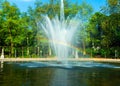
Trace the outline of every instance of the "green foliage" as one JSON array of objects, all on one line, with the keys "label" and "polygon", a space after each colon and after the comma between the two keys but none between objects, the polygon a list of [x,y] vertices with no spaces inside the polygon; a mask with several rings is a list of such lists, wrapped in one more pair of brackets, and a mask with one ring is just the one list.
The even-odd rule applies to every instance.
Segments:
[{"label": "green foliage", "polygon": [[[47,56],[49,52],[49,45],[48,40],[45,35],[41,27],[39,30],[37,26],[37,21],[41,21],[42,23],[42,15],[46,15],[46,14],[51,18],[52,18],[57,15],[60,15],[60,1],[58,0],[50,0],[49,3],[43,3],[40,1],[36,0],[35,4],[35,8],[29,7],[28,11],[26,12],[20,12],[19,8],[14,4],[10,4],[8,1],[0,2],[1,7],[0,8],[0,47],[5,47],[5,54],[9,56],[15,56],[15,51],[16,51],[18,55],[16,55],[21,57],[24,56],[28,57],[28,55],[34,57],[41,56],[39,57],[46,56]],[[82,29],[78,29],[74,42],[76,42],[78,48],[82,48],[82,50],[88,54],[92,54],[93,56],[100,55],[103,57],[108,57],[106,56],[114,57],[115,53],[115,50],[120,51],[120,4],[120,0],[107,0],[107,5],[102,8],[101,7],[101,12],[97,12],[93,14],[92,13],[93,10],[91,6],[84,1],[80,4],[76,3],[71,3],[71,1],[69,0],[64,0],[65,12],[65,18],[74,16],[77,14],[81,20],[83,24],[79,27]],[[100,49],[98,50],[94,50],[93,47],[95,48],[100,47]],[[29,50],[29,53],[26,51]],[[40,49],[37,48],[39,47]]]},{"label": "green foliage", "polygon": [[[93,47],[92,43],[93,44],[94,42],[94,47],[100,46],[101,48],[100,52],[101,56],[108,57],[114,57],[115,51],[114,53],[115,49],[114,47],[116,47],[116,50],[118,50],[117,47],[120,47],[119,42],[120,42],[119,38],[120,40],[120,36],[117,34],[120,34],[120,18],[119,9],[117,7],[119,6],[118,2],[120,1],[118,0],[108,0],[108,5],[103,9],[102,7],[102,12],[104,13],[97,12],[92,16],[89,22],[88,29],[89,35],[90,33],[91,41],[91,47]],[[110,9],[108,10],[105,9]],[[111,50],[112,49],[114,50]]]},{"label": "green foliage", "polygon": [[102,8],[102,12],[109,15],[116,13],[120,13],[120,0],[107,0],[107,5]]}]

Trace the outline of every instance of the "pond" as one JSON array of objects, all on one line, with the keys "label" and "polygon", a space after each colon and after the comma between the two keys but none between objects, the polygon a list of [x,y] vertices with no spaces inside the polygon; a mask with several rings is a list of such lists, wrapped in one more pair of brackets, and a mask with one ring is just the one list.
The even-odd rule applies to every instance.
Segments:
[{"label": "pond", "polygon": [[[0,73],[0,86],[120,86],[120,64],[100,63],[98,64],[110,65],[115,65],[113,66],[108,66],[110,67],[104,66],[91,66],[93,67],[87,66],[76,66],[72,67],[54,66],[46,66],[45,64],[41,63],[38,65],[38,63],[32,62],[3,62],[5,63],[1,64]],[[89,65],[88,62],[87,65]],[[30,65],[33,64],[35,65]],[[38,66],[33,66],[36,65]]]}]

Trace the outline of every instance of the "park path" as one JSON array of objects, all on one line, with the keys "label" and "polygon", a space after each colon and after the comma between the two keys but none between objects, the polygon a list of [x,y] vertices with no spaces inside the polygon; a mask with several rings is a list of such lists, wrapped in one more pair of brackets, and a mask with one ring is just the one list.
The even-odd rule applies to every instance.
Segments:
[{"label": "park path", "polygon": [[[1,59],[0,57],[0,61],[10,62],[14,62],[27,61],[57,61],[57,59],[52,57],[50,58],[7,58]],[[76,58],[78,59],[72,58],[67,59],[70,61],[88,61],[101,62],[113,62],[120,63],[120,59],[115,59],[101,58]]]}]

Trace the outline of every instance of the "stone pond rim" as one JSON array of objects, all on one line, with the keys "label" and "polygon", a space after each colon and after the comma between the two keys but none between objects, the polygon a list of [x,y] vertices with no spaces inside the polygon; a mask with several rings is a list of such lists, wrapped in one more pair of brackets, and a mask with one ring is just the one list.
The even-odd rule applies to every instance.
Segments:
[{"label": "stone pond rim", "polygon": [[[9,62],[23,62],[36,61],[57,61],[57,58],[52,58],[54,57],[48,58],[50,57],[46,58],[7,58],[1,59],[0,57],[0,61]],[[78,59],[74,58],[69,58],[68,61],[87,61],[100,62],[107,62],[116,63],[120,63],[120,59],[116,59],[106,58],[76,58]]]}]

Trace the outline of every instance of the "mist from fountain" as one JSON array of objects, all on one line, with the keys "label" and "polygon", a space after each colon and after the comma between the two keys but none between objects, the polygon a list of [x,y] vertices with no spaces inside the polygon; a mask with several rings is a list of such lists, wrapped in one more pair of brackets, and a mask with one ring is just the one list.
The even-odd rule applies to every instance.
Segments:
[{"label": "mist from fountain", "polygon": [[76,16],[71,18],[69,17],[68,16],[65,20],[64,11],[64,5],[63,0],[61,0],[60,11],[60,19],[59,16],[55,16],[54,18],[50,19],[48,15],[44,15],[43,17],[43,21],[38,22],[38,27],[43,29],[45,33],[48,38],[52,48],[54,51],[56,55],[58,61],[66,61],[69,56],[69,52],[72,50],[68,47],[68,45],[71,46],[72,44],[73,37],[76,31],[80,26],[80,21],[78,17],[77,18],[77,14]]}]

